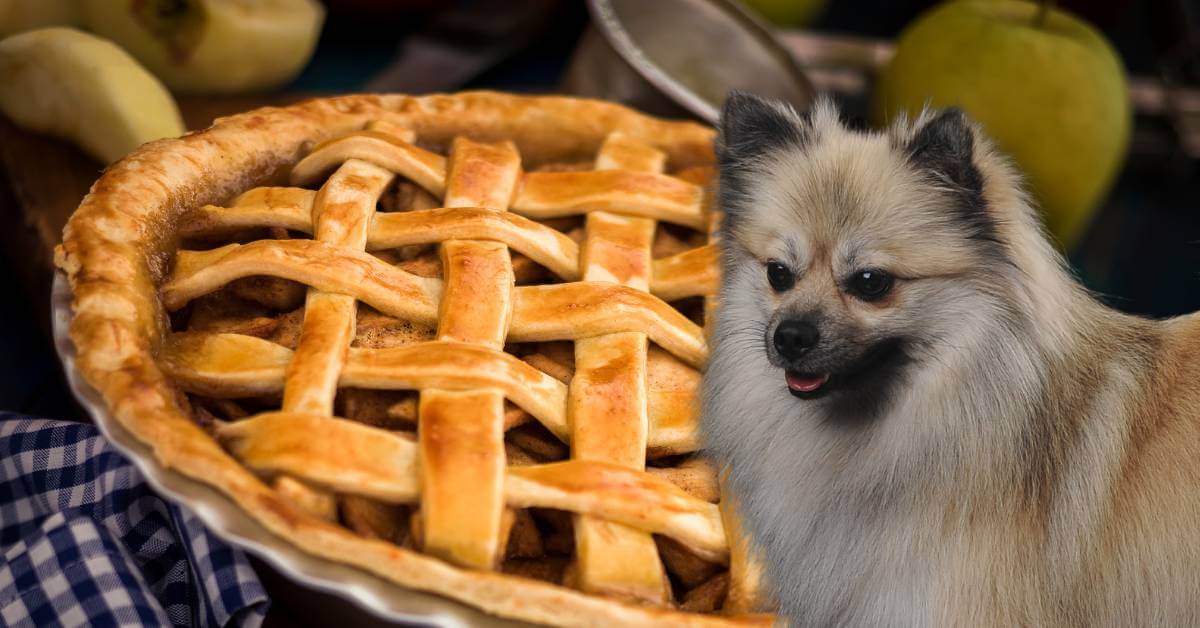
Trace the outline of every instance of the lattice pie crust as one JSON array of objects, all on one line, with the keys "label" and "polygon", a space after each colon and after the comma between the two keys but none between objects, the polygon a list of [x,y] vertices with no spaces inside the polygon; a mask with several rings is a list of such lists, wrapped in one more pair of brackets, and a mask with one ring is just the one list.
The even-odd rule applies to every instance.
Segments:
[{"label": "lattice pie crust", "polygon": [[313,554],[366,569],[400,585],[441,594],[503,616],[550,624],[763,623],[757,570],[711,468],[697,454],[695,394],[706,349],[701,324],[717,282],[708,184],[712,176],[711,130],[696,125],[655,120],[614,105],[576,99],[468,93],[425,97],[342,97],[231,116],[200,133],[148,145],[107,170],[70,221],[57,257],[74,290],[72,333],[84,377],[103,394],[114,417],[151,447],[161,462],[224,491],[267,528]]}]

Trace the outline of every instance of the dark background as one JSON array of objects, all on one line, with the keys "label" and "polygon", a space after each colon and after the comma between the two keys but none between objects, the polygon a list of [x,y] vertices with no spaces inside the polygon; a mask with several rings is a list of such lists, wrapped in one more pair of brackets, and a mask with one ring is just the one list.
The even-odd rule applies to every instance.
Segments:
[{"label": "dark background", "polygon": [[[328,0],[329,14],[314,60],[289,89],[306,92],[347,92],[367,90],[369,82],[408,45],[421,41],[447,41],[461,47],[490,51],[491,60],[463,77],[453,88],[485,88],[523,92],[554,92],[588,18],[582,3],[547,0],[482,1],[453,3]],[[1130,156],[1115,188],[1070,259],[1081,279],[1114,308],[1160,318],[1200,310],[1200,163],[1178,147],[1171,126],[1162,119],[1138,117]],[[1085,16],[1105,32],[1119,50],[1131,74],[1197,85],[1200,68],[1197,35],[1200,31],[1200,9],[1193,0],[1078,1],[1058,3]],[[58,362],[37,318],[50,315],[14,288],[0,303],[0,408],[59,418],[82,418],[62,383]],[[889,39],[933,1],[831,0],[825,14],[810,28],[816,30]],[[513,15],[531,16],[517,37],[505,30]],[[11,277],[22,260],[4,256],[0,276]]]}]

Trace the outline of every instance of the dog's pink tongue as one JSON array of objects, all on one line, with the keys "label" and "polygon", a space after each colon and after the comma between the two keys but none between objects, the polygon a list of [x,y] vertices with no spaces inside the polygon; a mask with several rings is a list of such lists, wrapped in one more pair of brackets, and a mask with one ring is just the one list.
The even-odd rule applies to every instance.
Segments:
[{"label": "dog's pink tongue", "polygon": [[787,384],[790,389],[801,392],[812,392],[818,389],[828,381],[829,375],[825,374],[814,376],[809,376],[790,371],[787,371],[785,375]]}]

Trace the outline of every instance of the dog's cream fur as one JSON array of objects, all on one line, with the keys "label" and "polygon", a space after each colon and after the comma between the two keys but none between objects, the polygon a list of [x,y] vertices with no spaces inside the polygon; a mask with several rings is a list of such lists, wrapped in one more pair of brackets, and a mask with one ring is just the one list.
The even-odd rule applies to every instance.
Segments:
[{"label": "dog's cream fur", "polygon": [[[1047,239],[1014,171],[973,126],[971,161],[982,179],[982,208],[993,231],[983,240],[965,236],[952,182],[913,163],[904,150],[934,113],[879,134],[847,130],[832,105],[823,101],[806,119],[775,103],[739,95],[740,105],[726,108],[721,140],[722,186],[728,216],[723,231],[723,283],[705,379],[703,424],[710,453],[718,463],[728,463],[747,526],[763,551],[780,606],[798,625],[926,626],[1041,625],[1103,626],[1200,626],[1200,316],[1153,321],[1117,313],[1099,303],[1076,283]],[[788,393],[782,369],[771,362],[769,331],[781,315],[817,308],[833,320],[830,341],[854,344],[902,335],[909,361],[897,371],[896,382],[860,421],[831,413],[833,399],[800,400]],[[862,303],[840,290],[836,279],[863,266],[887,269],[901,278],[882,303]],[[742,154],[757,115],[795,127],[796,140]],[[797,268],[798,284],[782,294],[770,290],[763,265],[770,258]],[[854,396],[851,388],[831,396]]]}]

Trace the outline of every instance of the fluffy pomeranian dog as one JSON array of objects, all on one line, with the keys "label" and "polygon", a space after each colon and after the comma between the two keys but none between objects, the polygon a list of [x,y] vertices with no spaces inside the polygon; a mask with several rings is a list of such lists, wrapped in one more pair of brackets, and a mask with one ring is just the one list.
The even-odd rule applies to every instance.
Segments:
[{"label": "fluffy pomeranian dog", "polygon": [[760,547],[783,614],[804,626],[1081,626],[1200,625],[1200,316],[1153,321],[1109,310],[1078,285],[1049,241],[1013,169],[960,110],[926,111],[913,121],[900,120],[885,133],[846,129],[832,103],[823,100],[805,117],[779,103],[735,92],[724,107],[718,145],[723,277],[704,385],[702,424],[710,454],[728,468],[747,528]]}]

